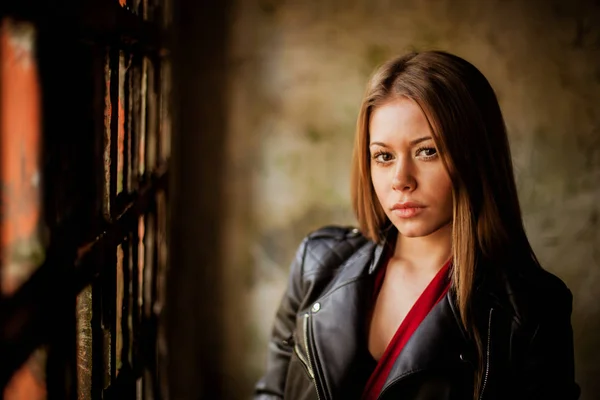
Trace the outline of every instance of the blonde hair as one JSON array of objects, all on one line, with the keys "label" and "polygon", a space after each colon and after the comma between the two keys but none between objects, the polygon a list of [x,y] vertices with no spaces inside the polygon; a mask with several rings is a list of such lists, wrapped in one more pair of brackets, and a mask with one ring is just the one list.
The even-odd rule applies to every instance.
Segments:
[{"label": "blonde hair", "polygon": [[[481,340],[472,319],[471,300],[476,273],[492,273],[488,269],[505,269],[512,265],[508,260],[526,257],[539,266],[524,230],[505,124],[495,93],[487,80],[477,68],[460,57],[442,51],[430,51],[408,54],[391,60],[380,67],[370,79],[359,113],[355,138],[352,168],[352,203],[362,234],[377,242],[382,242],[391,224],[377,198],[371,181],[369,147],[369,122],[375,108],[401,95],[413,100],[421,107],[430,125],[440,157],[451,178],[453,191],[452,259],[453,265],[452,289],[455,294],[463,325],[476,341],[479,355],[479,365],[475,378],[475,396],[481,384],[481,368],[483,357]],[[486,268],[482,272],[476,268]]]}]

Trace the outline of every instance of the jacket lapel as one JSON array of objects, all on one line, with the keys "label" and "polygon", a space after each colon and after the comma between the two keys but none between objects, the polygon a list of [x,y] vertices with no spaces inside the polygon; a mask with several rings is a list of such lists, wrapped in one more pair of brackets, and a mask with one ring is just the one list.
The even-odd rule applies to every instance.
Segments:
[{"label": "jacket lapel", "polygon": [[354,393],[358,390],[362,390],[372,367],[370,356],[365,348],[366,338],[366,318],[373,284],[372,277],[368,272],[375,268],[381,258],[383,246],[369,242],[358,251],[341,266],[338,273],[323,295],[313,305],[311,312],[311,323],[314,334],[313,338],[320,364],[327,367],[321,369],[327,388],[332,392],[328,395],[337,398],[345,398],[346,393]]},{"label": "jacket lapel", "polygon": [[438,303],[434,307],[415,331],[396,360],[383,388],[382,393],[388,387],[413,373],[434,368],[455,367],[462,361],[471,361],[472,350],[462,327],[450,290],[447,295]]}]

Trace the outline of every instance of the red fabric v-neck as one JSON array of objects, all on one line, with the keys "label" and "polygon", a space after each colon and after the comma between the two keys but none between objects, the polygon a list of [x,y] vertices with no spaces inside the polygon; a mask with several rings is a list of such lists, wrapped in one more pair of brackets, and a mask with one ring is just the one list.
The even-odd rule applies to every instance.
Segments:
[{"label": "red fabric v-neck", "polygon": [[[431,310],[446,294],[450,285],[449,273],[450,265],[449,260],[440,270],[428,285],[412,307],[398,328],[394,336],[387,347],[370,377],[365,387],[362,398],[364,400],[372,400],[377,399],[397,358],[408,341],[415,331]],[[389,259],[377,274],[375,284],[375,294],[378,294],[381,287]]]}]

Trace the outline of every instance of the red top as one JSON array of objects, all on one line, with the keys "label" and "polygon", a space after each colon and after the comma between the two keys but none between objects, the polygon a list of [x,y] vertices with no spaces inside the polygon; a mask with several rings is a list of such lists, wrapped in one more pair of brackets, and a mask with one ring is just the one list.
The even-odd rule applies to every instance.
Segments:
[{"label": "red top", "polygon": [[[450,285],[449,274],[450,260],[439,271],[420,296],[410,310],[398,328],[379,361],[368,382],[363,393],[362,400],[372,400],[377,399],[397,358],[408,341],[416,329],[429,313],[434,306],[446,295]],[[375,287],[375,295],[379,294],[387,266],[387,262],[384,268],[381,268],[376,278]]]}]

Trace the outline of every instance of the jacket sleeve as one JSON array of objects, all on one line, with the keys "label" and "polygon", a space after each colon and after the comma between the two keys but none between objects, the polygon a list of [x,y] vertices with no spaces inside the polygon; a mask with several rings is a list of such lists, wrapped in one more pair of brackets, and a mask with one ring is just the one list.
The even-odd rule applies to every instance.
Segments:
[{"label": "jacket sleeve", "polygon": [[287,289],[284,294],[276,314],[268,347],[266,372],[255,386],[254,400],[269,400],[282,399],[284,394],[286,377],[293,349],[293,334],[295,327],[297,312],[303,299],[302,276],[304,260],[309,239],[305,238],[297,250],[295,258],[291,265]]},{"label": "jacket sleeve", "polygon": [[523,374],[521,377],[524,389],[522,399],[542,399],[575,400],[579,399],[580,389],[575,381],[574,368],[574,357],[573,334],[571,322],[572,304],[572,293],[566,288],[567,297],[560,296],[562,302],[553,308],[553,315],[543,319],[539,324],[533,335],[526,354]]}]

